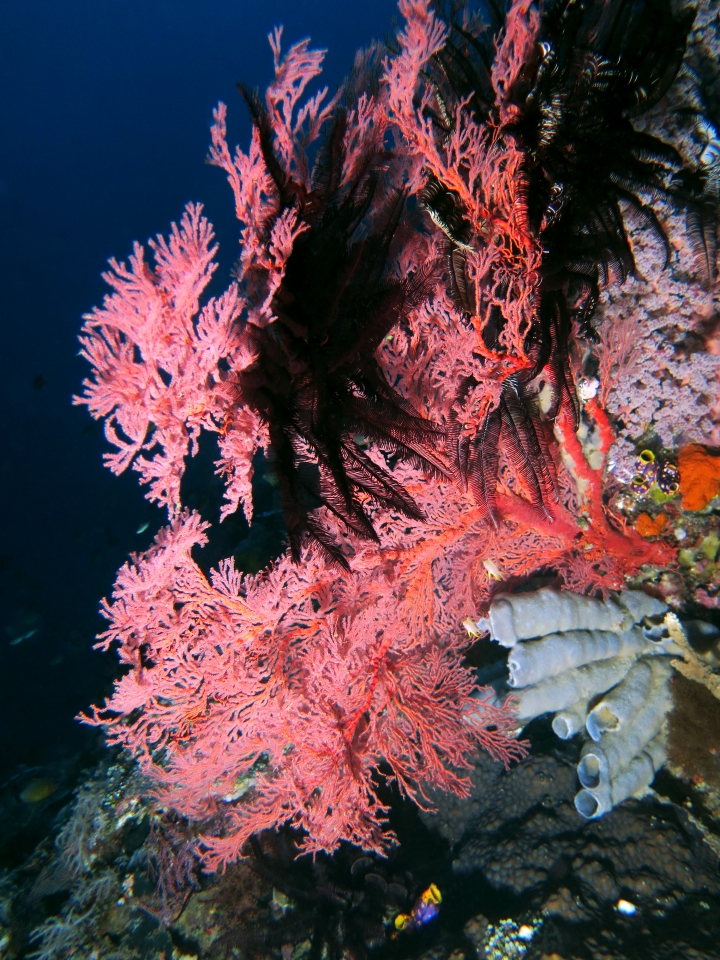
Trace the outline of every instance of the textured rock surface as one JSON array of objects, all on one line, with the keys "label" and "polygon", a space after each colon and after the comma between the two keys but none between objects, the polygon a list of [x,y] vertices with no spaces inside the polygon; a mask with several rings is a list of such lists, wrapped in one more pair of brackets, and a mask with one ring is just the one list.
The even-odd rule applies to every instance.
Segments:
[{"label": "textured rock surface", "polygon": [[[438,814],[424,814],[424,821],[451,842],[453,872],[507,895],[508,917],[527,911],[546,918],[541,933],[536,934],[526,958],[568,949],[573,956],[628,957],[720,956],[712,951],[720,940],[720,878],[717,858],[681,808],[653,799],[627,802],[598,821],[587,822],[576,813],[572,801],[576,786],[574,742],[560,756],[536,752],[508,772],[486,757],[478,757],[473,775],[474,790],[471,800],[442,802]],[[637,909],[633,916],[623,917],[616,908],[621,897]],[[654,953],[660,941],[666,946]]]}]

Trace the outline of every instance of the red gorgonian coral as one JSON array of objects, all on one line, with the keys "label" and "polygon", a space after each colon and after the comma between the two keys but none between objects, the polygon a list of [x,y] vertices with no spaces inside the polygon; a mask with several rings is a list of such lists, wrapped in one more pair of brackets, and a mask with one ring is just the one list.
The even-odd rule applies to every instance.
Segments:
[{"label": "red gorgonian coral", "polygon": [[[380,853],[391,840],[376,789],[380,776],[423,805],[434,787],[465,795],[467,755],[480,746],[505,763],[524,756],[525,746],[512,737],[512,701],[498,706],[463,661],[469,640],[460,624],[491,599],[487,563],[510,581],[551,570],[572,590],[608,592],[645,563],[665,559],[665,548],[614,525],[603,509],[602,464],[614,433],[596,400],[578,401],[569,364],[570,316],[563,291],[544,285],[542,231],[533,221],[527,154],[515,130],[518,88],[540,67],[540,17],[526,0],[513,4],[485,80],[486,114],[470,96],[450,97],[444,89],[459,42],[479,42],[471,22],[450,27],[422,0],[401,0],[406,25],[384,63],[382,82],[358,93],[358,78],[335,100],[322,91],[303,103],[304,89],[319,71],[323,55],[302,41],[281,57],[279,30],[271,38],[277,75],[264,100],[245,90],[254,125],[249,153],[227,148],[224,105],[216,109],[209,160],[228,174],[242,231],[236,276],[222,295],[199,305],[214,268],[212,232],[199,206],[190,205],[168,239],[153,240],[154,268],[136,245],[129,266],[112,261],[106,278],[114,290],[84,323],[81,350],[94,369],[81,398],[116,448],[106,462],[117,473],[132,465],[171,521],[150,548],[122,568],[104,612],[110,624],[99,646],[118,643],[125,672],[108,701],[85,718],[132,751],[168,806],[202,824],[199,841],[208,870],[237,859],[252,833],[288,821],[304,830],[303,851],[331,851],[343,840]],[[276,468],[291,549],[258,577],[243,577],[228,558],[206,577],[190,554],[206,542],[208,524],[182,506],[181,476],[203,428],[217,436],[227,501],[221,519],[240,505],[252,520],[252,458],[262,447]],[[590,466],[575,431],[581,420],[601,462]],[[430,217],[407,204],[413,194]]]}]

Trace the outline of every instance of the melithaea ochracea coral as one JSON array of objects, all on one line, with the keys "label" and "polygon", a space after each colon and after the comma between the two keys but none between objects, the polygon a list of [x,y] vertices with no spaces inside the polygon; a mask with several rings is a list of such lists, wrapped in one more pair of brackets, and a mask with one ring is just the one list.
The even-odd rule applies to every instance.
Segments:
[{"label": "melithaea ochracea coral", "polygon": [[554,713],[552,729],[563,740],[582,732],[587,738],[577,769],[581,787],[574,801],[579,814],[589,819],[599,817],[629,797],[643,796],[665,759],[666,716],[671,707],[669,680],[672,673],[671,658],[682,654],[673,640],[647,624],[647,618],[659,618],[668,610],[663,602],[640,591],[624,591],[605,601],[545,587],[534,592],[496,595],[486,616],[476,626],[508,649],[508,684],[520,726],[543,714]]}]

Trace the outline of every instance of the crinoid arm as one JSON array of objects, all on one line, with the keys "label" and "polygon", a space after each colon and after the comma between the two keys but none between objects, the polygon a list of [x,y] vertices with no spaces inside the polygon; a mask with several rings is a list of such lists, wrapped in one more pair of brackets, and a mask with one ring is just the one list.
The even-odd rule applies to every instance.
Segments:
[{"label": "crinoid arm", "polygon": [[419,415],[385,379],[374,353],[397,321],[426,298],[439,280],[434,267],[418,267],[399,279],[391,273],[405,215],[405,193],[393,187],[385,173],[390,158],[382,143],[371,140],[348,172],[345,151],[346,113],[339,108],[319,152],[310,193],[293,185],[273,153],[267,119],[258,99],[246,94],[268,168],[283,202],[293,209],[299,224],[280,284],[270,299],[270,321],[247,325],[255,360],[239,377],[239,400],[256,411],[269,426],[270,450],[293,555],[297,559],[308,536],[336,563],[348,566],[342,550],[320,518],[324,508],[358,538],[377,539],[364,502],[382,503],[416,519],[423,515],[389,469],[370,459],[353,438],[380,444],[381,448],[434,474],[448,472],[436,451],[441,444],[442,428]]}]

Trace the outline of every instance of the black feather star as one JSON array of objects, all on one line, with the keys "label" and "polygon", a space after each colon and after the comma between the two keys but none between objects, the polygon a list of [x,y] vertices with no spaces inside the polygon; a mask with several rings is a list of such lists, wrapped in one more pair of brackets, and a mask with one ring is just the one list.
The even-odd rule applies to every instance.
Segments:
[{"label": "black feather star", "polygon": [[697,259],[704,269],[704,273],[711,284],[717,280],[717,230],[720,211],[720,93],[716,64],[709,56],[695,53],[694,64],[683,63],[683,73],[690,82],[688,93],[688,103],[680,112],[692,117],[695,137],[701,145],[697,169],[681,171],[674,185],[685,198],[687,207],[686,216],[688,235]]},{"label": "black feather star", "polygon": [[[669,257],[669,241],[653,205],[659,198],[686,209],[706,252],[715,236],[715,221],[708,223],[710,205],[697,187],[693,191],[677,150],[657,137],[635,129],[632,118],[648,110],[666,93],[681,66],[694,10],[674,14],[669,0],[558,0],[546,4],[533,54],[503,104],[496,104],[491,79],[493,49],[503,20],[504,6],[490,3],[491,22],[481,31],[446,8],[449,31],[446,45],[435,57],[425,77],[437,105],[428,109],[440,142],[449,136],[454,107],[464,102],[478,123],[500,124],[500,113],[509,118],[501,129],[524,152],[529,229],[544,251],[534,319],[524,348],[532,364],[503,383],[500,404],[491,411],[475,436],[463,436],[456,424],[449,427],[457,470],[492,520],[497,523],[496,490],[501,445],[534,504],[547,513],[546,502],[555,492],[547,426],[540,416],[530,384],[542,373],[555,395],[545,420],[551,420],[563,409],[577,428],[579,409],[568,359],[574,321],[583,336],[593,338],[592,318],[601,287],[615,280],[623,282],[636,268],[627,232],[626,212],[652,231]],[[472,237],[458,196],[431,178],[418,199],[445,237],[448,292],[463,316],[474,313],[465,271],[466,253]],[[494,349],[503,323],[499,309],[484,331],[486,349]]]},{"label": "black feather star", "polygon": [[388,469],[378,465],[363,448],[375,440],[385,455],[407,461],[434,474],[448,472],[434,451],[440,444],[442,428],[420,416],[386,381],[375,358],[376,348],[401,317],[428,296],[439,279],[430,267],[400,279],[390,277],[388,268],[404,235],[405,193],[385,187],[385,170],[390,158],[383,148],[371,143],[353,181],[344,184],[346,112],[338,108],[317,163],[312,191],[304,190],[287,176],[274,154],[269,120],[257,96],[243,90],[259,135],[266,166],[277,187],[281,208],[295,207],[306,228],[296,239],[282,281],[272,300],[273,321],[264,326],[248,325],[248,336],[258,359],[242,373],[238,387],[241,401],[254,409],[268,425],[270,441],[269,457],[276,475],[292,553],[297,561],[306,534],[318,544],[333,561],[347,568],[347,560],[336,537],[323,522],[317,508],[324,507],[359,538],[378,539],[364,505],[369,501],[385,505],[419,520],[422,511]]},{"label": "black feather star", "polygon": [[632,119],[655,105],[667,91],[681,66],[694,10],[673,14],[669,0],[586,0],[563,0],[550,5],[544,14],[534,66],[508,94],[516,109],[513,121],[507,127],[527,155],[529,214],[532,225],[544,248],[544,287],[564,288],[579,305],[576,315],[586,334],[592,336],[591,320],[600,287],[614,280],[622,282],[635,270],[622,204],[638,222],[651,229],[669,257],[668,237],[652,205],[660,196],[676,206],[685,203],[676,183],[683,162],[675,149],[655,136],[635,129]]}]

